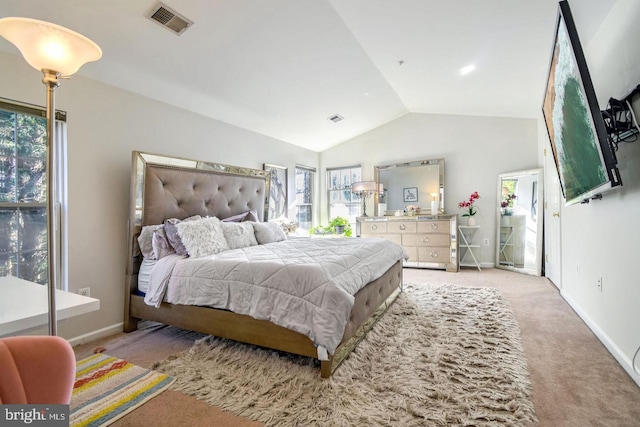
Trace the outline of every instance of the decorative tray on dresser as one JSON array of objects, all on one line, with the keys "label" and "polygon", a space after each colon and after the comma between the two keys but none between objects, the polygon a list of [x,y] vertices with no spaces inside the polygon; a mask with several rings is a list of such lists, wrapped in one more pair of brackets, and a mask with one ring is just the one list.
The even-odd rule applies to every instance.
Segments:
[{"label": "decorative tray on dresser", "polygon": [[441,215],[389,216],[367,217],[358,217],[356,223],[356,234],[360,237],[382,237],[400,244],[404,247],[409,257],[403,266],[408,267],[447,269],[445,270],[452,272],[458,271],[457,215]]}]

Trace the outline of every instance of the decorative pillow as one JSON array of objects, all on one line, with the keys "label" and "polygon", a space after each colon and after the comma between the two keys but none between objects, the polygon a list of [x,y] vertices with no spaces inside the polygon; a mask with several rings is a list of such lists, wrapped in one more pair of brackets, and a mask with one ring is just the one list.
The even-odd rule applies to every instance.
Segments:
[{"label": "decorative pillow", "polygon": [[153,251],[156,258],[155,259],[159,260],[164,257],[172,254],[176,253],[174,248],[170,244],[166,235],[164,227],[159,227],[154,231],[152,241]]},{"label": "decorative pillow", "polygon": [[172,247],[175,249],[175,253],[179,255],[187,255],[187,251],[182,243],[178,234],[176,226],[180,223],[184,221],[190,221],[202,219],[200,215],[195,215],[182,220],[175,218],[168,219],[164,221],[164,229],[167,238]]},{"label": "decorative pillow", "polygon": [[244,221],[259,222],[260,220],[257,211],[253,210],[252,210],[248,212],[247,213],[247,214],[243,220]]},{"label": "decorative pillow", "polygon": [[254,228],[252,224],[248,222],[243,223],[231,222],[221,222],[221,226],[223,231],[224,236],[230,249],[244,248],[245,247],[259,245],[254,234]]},{"label": "decorative pillow", "polygon": [[222,219],[222,222],[240,222],[251,221],[258,222],[259,220],[257,212],[255,210],[251,210],[246,212]]},{"label": "decorative pillow", "polygon": [[150,225],[142,227],[141,233],[138,237],[138,242],[140,250],[144,258],[150,260],[154,260],[158,259],[154,253],[152,242],[154,231],[159,228],[163,228],[163,225]]},{"label": "decorative pillow", "polygon": [[180,222],[176,225],[178,234],[189,256],[195,258],[203,257],[218,253],[229,249],[226,239],[220,225],[221,221],[215,217],[208,217],[193,221],[184,221]]},{"label": "decorative pillow", "polygon": [[276,223],[272,222],[258,223],[260,222],[254,222],[250,224],[252,224],[254,228],[255,236],[259,244],[264,244],[276,242],[286,240],[286,236],[280,225]]}]

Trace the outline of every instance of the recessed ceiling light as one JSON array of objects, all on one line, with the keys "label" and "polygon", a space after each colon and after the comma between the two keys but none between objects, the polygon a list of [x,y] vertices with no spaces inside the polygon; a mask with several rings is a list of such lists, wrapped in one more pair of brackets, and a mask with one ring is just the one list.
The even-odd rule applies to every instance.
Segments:
[{"label": "recessed ceiling light", "polygon": [[459,70],[461,76],[462,74],[463,76],[468,74],[475,70],[475,65],[469,65],[464,67]]}]

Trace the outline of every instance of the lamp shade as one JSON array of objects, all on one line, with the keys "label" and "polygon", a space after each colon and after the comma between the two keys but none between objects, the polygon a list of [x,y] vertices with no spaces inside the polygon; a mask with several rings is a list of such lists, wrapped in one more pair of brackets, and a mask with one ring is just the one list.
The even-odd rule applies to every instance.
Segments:
[{"label": "lamp shade", "polygon": [[363,181],[361,182],[357,182],[352,184],[351,189],[351,191],[355,193],[362,192],[374,192],[378,191],[378,184],[374,181]]},{"label": "lamp shade", "polygon": [[99,46],[85,36],[63,27],[52,23],[28,18],[14,17],[0,19],[0,35],[15,45],[29,64],[38,70],[49,70],[67,76],[74,74],[83,65],[88,62],[95,61],[101,58],[102,52]]}]

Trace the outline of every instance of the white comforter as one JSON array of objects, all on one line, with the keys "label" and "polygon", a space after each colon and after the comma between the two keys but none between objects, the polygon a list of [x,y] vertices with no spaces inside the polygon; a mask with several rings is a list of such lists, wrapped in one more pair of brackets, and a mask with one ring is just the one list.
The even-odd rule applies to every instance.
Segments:
[{"label": "white comforter", "polygon": [[319,359],[326,360],[326,353],[333,354],[341,339],[353,305],[355,293],[368,283],[379,277],[399,260],[408,257],[401,246],[382,238],[291,238],[280,242],[226,251],[212,256],[193,259],[172,255],[159,260],[151,273],[149,288],[145,297],[145,303],[158,307],[162,301],[177,304],[210,306],[268,321],[306,335],[317,344]]}]

